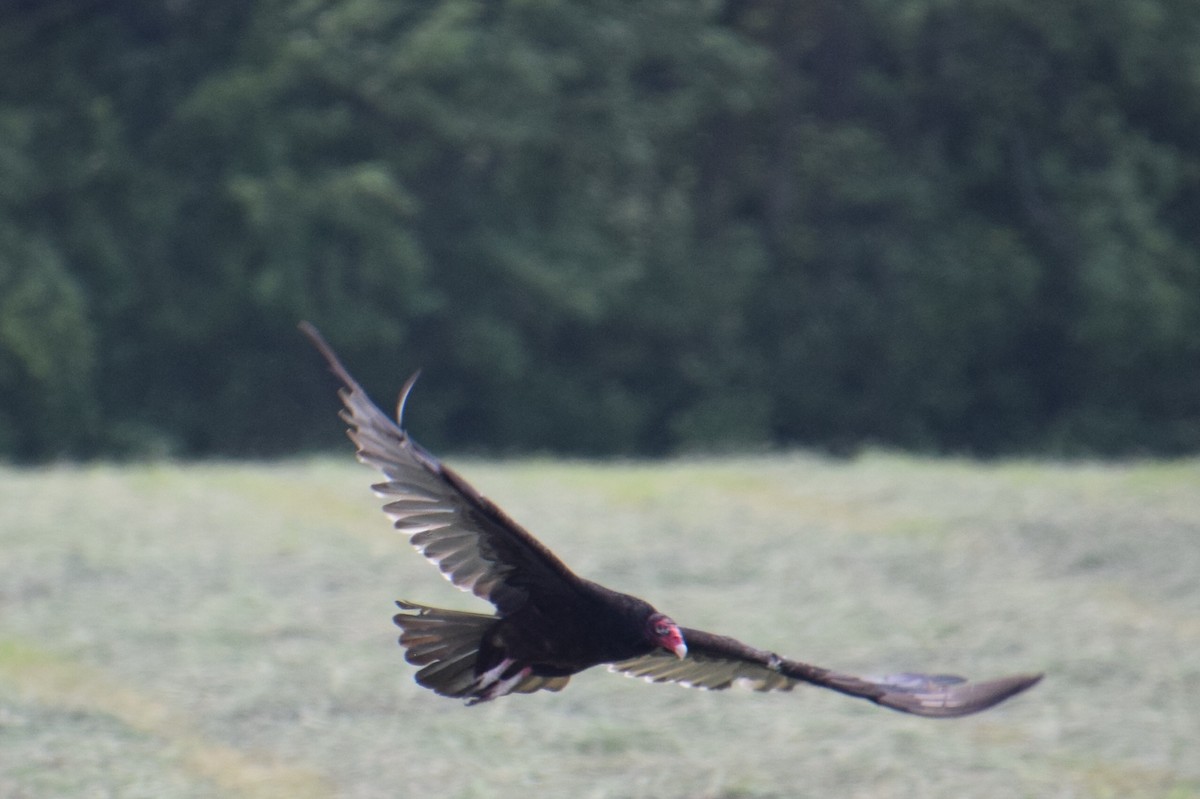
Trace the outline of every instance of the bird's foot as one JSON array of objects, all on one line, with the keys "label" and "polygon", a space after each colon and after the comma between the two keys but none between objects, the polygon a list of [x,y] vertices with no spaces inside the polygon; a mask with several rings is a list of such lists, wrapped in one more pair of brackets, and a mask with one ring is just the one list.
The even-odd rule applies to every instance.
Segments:
[{"label": "bird's foot", "polygon": [[528,666],[520,667],[511,673],[507,673],[519,664],[510,658],[506,658],[494,667],[483,672],[475,679],[468,704],[472,705],[492,700],[510,693],[532,673],[532,667]]}]

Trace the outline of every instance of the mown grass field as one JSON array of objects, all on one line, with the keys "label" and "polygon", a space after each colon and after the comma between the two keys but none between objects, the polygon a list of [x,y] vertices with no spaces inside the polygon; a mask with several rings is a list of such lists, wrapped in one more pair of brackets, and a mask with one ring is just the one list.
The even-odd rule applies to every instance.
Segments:
[{"label": "mown grass field", "polygon": [[394,638],[392,599],[463,608],[485,607],[442,580],[389,526],[366,487],[374,474],[344,457],[278,464],[93,466],[0,471],[0,796],[10,799],[57,797],[362,797],[706,797],[901,797],[1183,799],[1200,796],[1200,462],[1096,464],[930,460],[875,454],[845,463],[801,455],[602,465],[544,460],[454,463],[582,574],[649,599],[684,624],[725,632],[811,662],[864,674],[925,667],[982,677],[1042,669],[1049,677],[1032,692],[981,716],[947,722],[911,718],[820,690],[768,695],[653,686],[597,669],[576,677],[564,693],[515,697],[471,709],[418,688]]}]

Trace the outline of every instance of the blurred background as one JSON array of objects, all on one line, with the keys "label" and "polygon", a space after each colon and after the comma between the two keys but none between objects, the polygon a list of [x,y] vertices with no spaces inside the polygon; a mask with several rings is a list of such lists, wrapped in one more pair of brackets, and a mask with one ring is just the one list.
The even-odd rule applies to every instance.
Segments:
[{"label": "blurred background", "polygon": [[425,368],[416,431],[430,447],[625,455],[808,445],[845,453],[868,443],[936,453],[1175,454],[1200,450],[1200,4],[1190,0],[730,0],[726,2],[244,0],[7,0],[0,11],[0,458],[21,462],[77,457],[280,455],[339,440],[326,370],[295,329],[301,318],[315,322],[385,405],[411,370]]}]

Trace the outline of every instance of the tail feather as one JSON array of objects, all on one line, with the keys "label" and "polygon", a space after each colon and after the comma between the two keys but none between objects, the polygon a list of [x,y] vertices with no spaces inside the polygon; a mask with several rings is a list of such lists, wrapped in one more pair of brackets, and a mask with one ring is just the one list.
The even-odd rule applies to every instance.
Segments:
[{"label": "tail feather", "polygon": [[438,661],[419,670],[415,676],[417,683],[431,689],[441,695],[455,697],[470,697],[474,695],[473,689],[477,684],[477,676],[475,672],[475,652],[470,652],[453,659]]},{"label": "tail feather", "polygon": [[423,667],[416,674],[417,683],[441,695],[455,697],[470,696],[472,684],[476,676],[476,661],[482,639],[497,620],[494,616],[438,609],[398,600],[397,605],[404,611],[417,611],[416,614],[401,612],[393,618],[402,631],[399,641],[406,650],[406,660],[411,664]]},{"label": "tail feather", "polygon": [[468,652],[473,653],[477,651],[483,635],[486,631],[486,624],[477,628],[463,624],[461,630],[445,623],[431,628],[419,626],[422,617],[401,616],[409,621],[397,622],[404,629],[400,642],[406,649],[406,660],[411,664],[421,666],[443,660],[459,657]]},{"label": "tail feather", "polygon": [[[480,683],[477,660],[481,643],[499,619],[494,616],[434,608],[399,600],[396,604],[403,610],[393,619],[402,630],[399,642],[406,650],[405,658],[409,663],[420,667],[415,676],[417,683],[436,692],[440,695],[482,701],[493,698]],[[569,677],[546,677],[530,674],[511,688],[511,692],[530,693],[540,690],[559,691],[568,683]]]}]

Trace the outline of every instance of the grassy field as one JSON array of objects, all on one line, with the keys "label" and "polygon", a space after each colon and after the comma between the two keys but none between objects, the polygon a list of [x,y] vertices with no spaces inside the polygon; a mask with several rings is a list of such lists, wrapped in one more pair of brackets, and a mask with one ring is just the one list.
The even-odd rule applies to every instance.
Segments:
[{"label": "grassy field", "polygon": [[841,463],[804,455],[600,465],[542,460],[454,464],[586,576],[647,598],[685,624],[724,632],[811,662],[865,674],[925,667],[981,677],[1044,669],[1048,679],[1034,691],[984,715],[955,721],[918,720],[815,689],[777,696],[654,686],[596,669],[577,677],[564,693],[513,697],[471,709],[416,687],[389,622],[395,597],[466,609],[486,607],[443,581],[389,526],[366,487],[373,476],[345,457],[279,464],[95,466],[0,471],[0,796],[10,799],[53,797],[364,797],[707,797],[955,797],[1091,797],[1177,799],[1200,797],[1200,462],[1095,464],[926,460],[876,454]]}]

